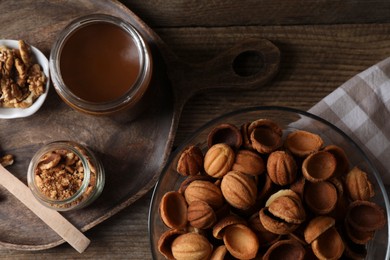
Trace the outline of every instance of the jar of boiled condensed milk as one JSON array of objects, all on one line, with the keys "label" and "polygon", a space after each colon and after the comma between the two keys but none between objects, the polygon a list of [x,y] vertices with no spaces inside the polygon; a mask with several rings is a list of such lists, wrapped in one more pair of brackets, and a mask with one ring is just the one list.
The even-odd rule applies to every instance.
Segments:
[{"label": "jar of boiled condensed milk", "polygon": [[134,112],[141,110],[142,100],[146,94],[152,75],[152,56],[148,45],[141,35],[132,25],[117,17],[104,14],[93,14],[78,18],[66,26],[60,33],[52,48],[50,55],[50,68],[52,81],[56,91],[62,99],[71,107],[82,112],[93,115],[111,115],[121,111]]}]

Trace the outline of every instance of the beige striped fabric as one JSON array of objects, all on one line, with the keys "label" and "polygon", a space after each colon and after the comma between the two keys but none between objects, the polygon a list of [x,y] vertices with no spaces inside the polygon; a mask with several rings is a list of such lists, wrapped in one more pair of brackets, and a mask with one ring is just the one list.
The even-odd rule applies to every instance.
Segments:
[{"label": "beige striped fabric", "polygon": [[371,67],[355,76],[338,88],[308,111],[323,118],[332,123],[342,130],[361,146],[361,147],[368,155],[378,170],[385,185],[390,185],[390,57]]}]

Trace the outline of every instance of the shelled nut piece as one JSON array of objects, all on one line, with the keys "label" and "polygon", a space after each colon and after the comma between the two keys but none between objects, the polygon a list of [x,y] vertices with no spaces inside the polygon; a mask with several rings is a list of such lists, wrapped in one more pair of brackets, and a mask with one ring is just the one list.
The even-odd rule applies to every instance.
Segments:
[{"label": "shelled nut piece", "polygon": [[375,195],[375,193],[372,185],[368,178],[367,174],[363,171],[357,167],[354,167],[346,176],[345,183],[350,199],[354,200],[368,200]]},{"label": "shelled nut piece", "polygon": [[307,182],[305,178],[301,175],[295,182],[290,185],[290,190],[294,191],[303,201],[304,193],[304,187],[306,183]]},{"label": "shelled nut piece", "polygon": [[341,257],[343,253],[345,248],[344,243],[340,235],[335,227],[331,227],[311,243],[311,246],[314,254],[318,258],[322,260],[329,259],[333,259],[335,260]]},{"label": "shelled nut piece", "polygon": [[338,259],[342,256],[345,247],[342,239],[335,227],[335,221],[332,217],[326,216],[317,216],[310,221],[306,227],[304,231],[304,237],[306,242],[311,245],[313,252],[317,258],[322,259]]},{"label": "shelled nut piece", "polygon": [[242,136],[240,130],[235,125],[227,123],[224,123],[219,125],[212,129],[208,135],[207,143],[209,148],[218,143],[224,143],[228,145],[233,148],[238,149],[242,144]]},{"label": "shelled nut piece", "polygon": [[255,181],[249,176],[244,174],[237,171],[229,171],[223,178],[221,184],[221,190],[224,197],[229,204],[235,208],[244,210],[250,208],[256,202],[257,188]]},{"label": "shelled nut piece", "polygon": [[270,195],[265,204],[266,207],[270,207],[268,206],[277,198],[283,196],[287,196],[295,198],[298,200],[300,199],[300,197],[297,193],[290,189],[281,189],[271,195]]},{"label": "shelled nut piece", "polygon": [[249,126],[252,123],[250,122],[245,122],[247,123],[242,124],[240,128],[240,130],[242,137],[242,144],[243,148],[251,150],[252,149],[252,144],[250,139]]},{"label": "shelled nut piece", "polygon": [[10,166],[13,165],[14,161],[14,156],[10,154],[7,154],[3,156],[0,159],[0,164],[4,167]]},{"label": "shelled nut piece", "polygon": [[337,191],[333,184],[327,181],[318,182],[314,183],[308,182],[305,184],[304,197],[306,204],[311,210],[313,212],[320,215],[323,215],[331,212],[336,206],[338,198]]},{"label": "shelled nut piece", "polygon": [[227,255],[227,250],[225,245],[221,245],[217,247],[213,252],[210,258],[210,260],[224,260],[226,255]]},{"label": "shelled nut piece", "polygon": [[184,228],[187,223],[187,204],[182,194],[175,191],[171,191],[164,194],[161,200],[159,208],[159,212],[162,219],[165,225],[171,228]]},{"label": "shelled nut piece", "polygon": [[255,233],[249,228],[245,225],[241,224],[235,224],[227,227],[224,233],[223,238],[224,243],[227,249],[231,255],[239,259],[253,259],[256,255],[258,251],[259,247],[259,242],[257,237]]},{"label": "shelled nut piece", "polygon": [[243,149],[236,152],[235,160],[233,166],[232,165],[232,170],[238,171],[249,175],[257,176],[262,174],[265,170],[265,164],[263,160],[258,154],[253,151]]},{"label": "shelled nut piece", "polygon": [[218,209],[224,204],[224,200],[220,188],[214,184],[208,181],[198,180],[194,180],[196,181],[191,182],[188,186],[184,192],[184,196],[188,204],[198,200],[206,202],[209,205],[214,209]]},{"label": "shelled nut piece", "polygon": [[231,210],[231,206],[225,201],[224,201],[223,205],[219,208],[215,210],[215,214],[216,214],[218,220],[219,220],[224,217],[228,215],[229,214]]},{"label": "shelled nut piece", "polygon": [[346,154],[344,150],[340,147],[336,145],[332,144],[324,147],[323,151],[329,152],[330,153],[334,156],[337,162],[337,164],[335,172],[335,176],[342,176],[348,172],[349,170],[349,162]]},{"label": "shelled nut piece", "polygon": [[319,135],[307,131],[301,130],[296,130],[296,131],[289,133],[285,141],[284,145],[292,154],[297,156],[300,157],[305,157],[312,153],[316,152],[320,150],[324,143],[322,139]]},{"label": "shelled nut piece", "polygon": [[295,181],[297,174],[297,165],[293,157],[288,153],[284,151],[275,151],[270,154],[267,161],[267,172],[269,176],[274,183],[278,185],[283,186],[293,183]]},{"label": "shelled nut piece", "polygon": [[374,231],[380,229],[385,225],[386,221],[386,216],[384,210],[380,206],[373,202],[367,201],[353,201],[348,207],[346,221],[351,227],[359,231],[366,232]]},{"label": "shelled nut piece", "polygon": [[337,222],[342,222],[344,219],[346,215],[346,211],[348,206],[350,202],[346,195],[344,185],[345,187],[344,181],[344,177],[342,180],[342,178],[337,176],[337,177],[330,178],[328,181],[330,183],[335,187],[337,195],[337,201],[334,209],[329,215],[336,219]]},{"label": "shelled nut piece", "polygon": [[234,162],[235,154],[233,150],[229,145],[220,143],[221,144],[216,144],[209,148],[205,155],[204,160],[204,169],[209,176],[216,178],[220,178],[224,176],[231,168]]},{"label": "shelled nut piece", "polygon": [[326,180],[330,178],[334,175],[336,168],[337,162],[334,156],[330,153],[323,151],[317,151],[319,152],[314,152],[309,155],[303,162],[302,167],[302,172],[304,177],[311,182],[317,182]]},{"label": "shelled nut piece", "polygon": [[331,217],[327,216],[318,216],[314,218],[310,220],[310,221],[307,225],[304,231],[304,238],[307,243],[310,244],[321,235],[330,228],[335,226],[335,219]]},{"label": "shelled nut piece", "polygon": [[344,185],[343,180],[339,177],[334,177],[329,179],[328,178],[328,182],[332,183],[336,189],[338,197],[339,198],[344,197]]},{"label": "shelled nut piece", "polygon": [[338,223],[342,223],[345,218],[347,212],[347,208],[350,202],[346,196],[342,196],[337,199],[337,201],[335,209],[331,212],[330,211],[329,216],[332,216]]},{"label": "shelled nut piece", "polygon": [[18,40],[19,48],[18,50],[6,47],[7,46],[0,46],[0,107],[19,108],[26,108],[31,106],[39,96],[41,96],[45,91],[45,87],[47,80],[47,78],[41,67],[35,60],[31,51],[31,47],[23,40]]},{"label": "shelled nut piece", "polygon": [[259,213],[259,217],[261,222],[265,229],[275,234],[281,235],[285,235],[290,233],[297,229],[299,225],[299,224],[290,223],[283,221],[281,221],[276,218],[269,213],[268,209],[264,208],[262,208]]},{"label": "shelled nut piece", "polygon": [[288,223],[300,224],[305,221],[306,217],[305,211],[300,199],[290,196],[280,196],[273,201],[268,207],[268,211],[274,216],[283,220]]},{"label": "shelled nut piece", "polygon": [[260,210],[259,215],[260,220],[265,229],[273,233],[283,235],[288,234],[298,228],[300,224],[304,222],[306,218],[306,213],[300,199],[298,195],[293,196],[285,195],[283,193],[278,196],[272,198],[268,205]]},{"label": "shelled nut piece", "polygon": [[258,177],[258,189],[257,202],[259,202],[263,205],[263,201],[267,199],[274,191],[274,185],[268,174],[264,174]]},{"label": "shelled nut piece", "polygon": [[179,189],[177,190],[181,193],[184,193],[186,189],[189,185],[191,183],[196,180],[200,180],[212,182],[212,178],[210,176],[204,175],[192,175],[194,176],[189,176],[183,180],[183,181],[180,185]]},{"label": "shelled nut piece", "polygon": [[187,219],[192,227],[193,227],[201,229],[205,229],[209,228],[213,226],[217,220],[217,219],[216,215],[214,211],[206,202],[202,201],[195,201],[188,205]]},{"label": "shelled nut piece", "polygon": [[265,247],[269,246],[273,244],[281,238],[281,235],[275,234],[265,229],[260,220],[259,216],[259,212],[257,212],[250,217],[249,220],[248,226],[253,230],[258,237],[259,239],[259,247]]},{"label": "shelled nut piece", "polygon": [[175,259],[172,253],[172,244],[173,242],[178,236],[187,233],[183,230],[179,229],[170,229],[166,231],[159,237],[158,244],[157,246],[160,253],[166,258],[170,260],[171,260]]},{"label": "shelled nut piece", "polygon": [[375,231],[362,231],[352,227],[351,226],[348,222],[347,220],[345,223],[345,230],[347,234],[349,239],[354,243],[360,245],[365,245],[374,237]]},{"label": "shelled nut piece", "polygon": [[212,246],[205,236],[196,233],[187,233],[178,236],[172,243],[172,254],[175,259],[180,260],[202,260],[207,259],[211,256],[212,252]]},{"label": "shelled nut piece", "polygon": [[348,259],[354,259],[358,260],[362,259],[366,259],[367,254],[367,250],[366,245],[362,245],[356,244],[351,241],[350,241],[347,239],[345,239],[345,246],[344,253],[343,255]]},{"label": "shelled nut piece", "polygon": [[219,220],[214,226],[212,231],[213,237],[219,239],[223,239],[223,236],[225,229],[226,228],[231,225],[240,224],[246,224],[246,221],[240,217],[239,217],[235,215],[227,215],[227,216]]},{"label": "shelled nut piece", "polygon": [[181,153],[181,154],[178,160],[177,167],[177,172],[184,176],[192,175],[196,175],[202,171],[203,169],[203,154],[199,147],[197,146],[192,145],[188,147]]},{"label": "shelled nut piece", "polygon": [[265,154],[270,153],[281,147],[283,143],[282,136],[283,132],[279,125],[273,121],[268,119],[260,119],[252,122],[248,127],[248,133],[250,134],[250,138],[253,149],[254,149],[261,154]]},{"label": "shelled nut piece", "polygon": [[275,243],[267,250],[262,259],[265,260],[281,259],[288,260],[301,260],[305,259],[305,256],[306,252],[303,246],[299,243],[298,242],[291,239],[287,239],[289,240],[281,240]]}]

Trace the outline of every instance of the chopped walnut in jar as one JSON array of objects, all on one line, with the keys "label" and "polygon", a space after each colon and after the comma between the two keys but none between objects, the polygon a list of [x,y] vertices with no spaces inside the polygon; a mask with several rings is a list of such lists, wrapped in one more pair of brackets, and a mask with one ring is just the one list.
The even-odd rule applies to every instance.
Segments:
[{"label": "chopped walnut in jar", "polygon": [[[43,155],[38,164],[35,170],[35,182],[40,192],[50,200],[57,200],[59,201],[67,199],[73,196],[82,186],[84,179],[84,167],[82,162],[78,156],[72,152],[65,150],[54,150]],[[94,188],[94,181],[96,178],[96,171],[90,170],[90,181],[87,189],[82,198],[77,202],[80,202],[83,198],[87,198]]]},{"label": "chopped walnut in jar", "polygon": [[21,39],[19,42],[19,49],[14,49],[4,46],[0,46],[0,107],[19,108],[26,108],[31,106],[39,96],[41,96],[45,91],[45,87],[47,80],[47,78],[40,65],[35,62],[30,46]]}]

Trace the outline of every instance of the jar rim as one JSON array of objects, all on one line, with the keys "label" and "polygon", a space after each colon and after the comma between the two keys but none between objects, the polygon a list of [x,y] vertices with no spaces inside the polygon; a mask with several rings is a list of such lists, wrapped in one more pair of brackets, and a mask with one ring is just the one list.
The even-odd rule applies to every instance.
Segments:
[{"label": "jar rim", "polygon": [[[101,113],[115,111],[119,110],[123,107],[134,105],[140,100],[147,85],[142,83],[148,80],[151,69],[151,59],[148,47],[140,33],[136,29],[134,26],[120,18],[111,15],[103,14],[92,14],[80,17],[72,21],[62,30],[54,44],[50,53],[49,65],[51,72],[51,76],[55,90],[60,94],[60,96],[81,110],[93,113]],[[62,77],[60,66],[61,54],[63,48],[70,37],[80,29],[98,23],[105,23],[117,26],[130,35],[138,51],[140,70],[136,79],[132,86],[121,96],[111,101],[99,102],[92,102],[81,98],[74,94],[66,85]]]},{"label": "jar rim", "polygon": [[[29,165],[28,170],[27,180],[30,187],[34,191],[33,194],[36,198],[48,204],[52,204],[63,205],[70,203],[76,200],[85,192],[88,187],[90,181],[91,171],[86,156],[81,151],[76,148],[80,144],[70,141],[55,141],[47,144],[41,147],[35,154],[31,160]],[[59,150],[62,149],[67,150],[72,152],[79,158],[82,163],[84,170],[84,175],[82,184],[78,190],[74,194],[67,198],[62,200],[57,200],[51,199],[40,192],[36,184],[35,179],[35,170],[39,163],[41,157],[49,152],[55,150]],[[84,146],[83,149],[87,149]]]}]

